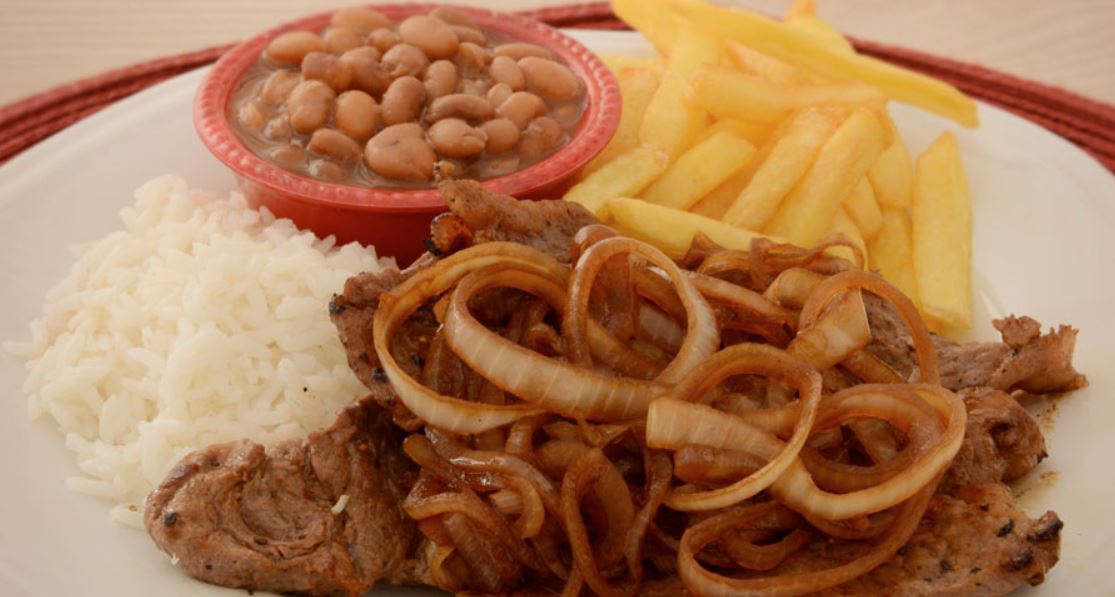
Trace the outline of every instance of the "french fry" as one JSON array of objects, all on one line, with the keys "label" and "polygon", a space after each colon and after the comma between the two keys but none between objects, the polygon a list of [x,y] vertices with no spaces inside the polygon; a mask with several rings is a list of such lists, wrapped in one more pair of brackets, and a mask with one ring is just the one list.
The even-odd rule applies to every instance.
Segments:
[{"label": "french fry", "polygon": [[735,172],[743,168],[755,152],[755,147],[750,143],[728,132],[718,132],[703,142],[694,146],[683,154],[655,181],[642,193],[641,197],[654,203],[679,209],[687,209],[722,183]]},{"label": "french fry", "polygon": [[624,67],[616,72],[620,87],[623,104],[620,120],[615,134],[604,149],[585,167],[585,174],[593,172],[622,154],[639,145],[639,131],[646,109],[658,86],[658,75],[648,69]]},{"label": "french fry", "polygon": [[913,182],[914,178],[912,160],[908,149],[904,141],[898,133],[893,121],[887,116],[886,122],[893,135],[893,141],[867,173],[879,205],[897,207],[911,204],[913,200]]},{"label": "french fry", "polygon": [[841,203],[852,191],[888,142],[887,131],[875,111],[868,108],[858,108],[842,123],[820,149],[815,160],[799,183],[782,202],[781,207],[765,231],[783,237],[800,246],[812,246],[822,239]]},{"label": "french fry", "polygon": [[664,67],[664,62],[661,57],[643,56],[633,56],[614,54],[600,54],[599,57],[612,72],[618,76],[624,69],[641,69],[651,71],[656,77],[660,75]]},{"label": "french fry", "polygon": [[671,54],[659,86],[645,112],[639,135],[641,144],[657,146],[667,152],[674,159],[690,146],[705,124],[706,118],[704,110],[685,104],[685,95],[689,79],[697,68],[705,64],[716,64],[720,54],[720,40],[688,24],[683,25],[677,39],[676,51]]},{"label": "french fry", "polygon": [[887,207],[881,211],[881,227],[875,238],[868,241],[870,268],[879,272],[884,278],[912,300],[920,307],[912,257],[912,226],[905,207]]},{"label": "french fry", "polygon": [[797,113],[772,138],[749,167],[755,171],[748,177],[746,186],[724,214],[724,221],[737,226],[759,230],[763,229],[775,214],[780,203],[806,173],[820,149],[839,127],[844,114],[841,109],[810,108]]},{"label": "french fry", "polygon": [[854,82],[793,86],[778,85],[755,75],[747,75],[719,66],[712,65],[697,69],[685,94],[690,105],[707,111],[718,118],[733,118],[770,123],[778,122],[794,109],[818,105],[857,106],[868,104],[882,107],[887,99],[877,88],[865,84]]},{"label": "french fry", "polygon": [[818,82],[817,78],[806,71],[784,61],[777,59],[737,42],[729,40],[725,42],[725,52],[732,64],[742,72],[759,76],[773,83],[788,85],[800,85]]},{"label": "french fry", "polygon": [[859,251],[859,260],[851,248],[842,246],[826,248],[826,253],[836,257],[842,258],[862,268],[866,266],[867,253],[866,244],[863,235],[843,207],[839,208],[835,214],[825,236],[833,234],[844,234]]},{"label": "french fry", "polygon": [[949,131],[939,137],[917,160],[914,173],[913,260],[918,292],[926,316],[946,326],[968,328],[971,324],[971,293],[972,219],[970,193],[955,138]]},{"label": "french fry", "polygon": [[784,17],[784,22],[788,25],[809,33],[816,39],[835,51],[854,53],[854,49],[851,43],[833,26],[816,15],[816,8],[814,0],[796,0],[788,10]]},{"label": "french fry", "polygon": [[[739,195],[747,185],[753,173],[749,171],[750,167],[746,166],[731,176],[719,186],[702,198],[689,209],[693,212],[714,219],[723,220],[725,214]],[[760,151],[749,161],[749,166],[757,159]]]},{"label": "french fry", "polygon": [[673,258],[682,258],[689,249],[695,235],[699,232],[723,247],[731,249],[747,250],[753,238],[768,236],[757,232],[736,227],[710,218],[632,198],[618,198],[608,201],[608,212],[613,222],[623,233],[654,245]]},{"label": "french fry", "polygon": [[611,4],[614,14],[648,39],[663,56],[670,56],[678,40],[681,25],[680,20],[671,8],[660,2],[647,0],[613,0]]},{"label": "french fry", "polygon": [[882,223],[882,216],[872,188],[866,177],[863,177],[844,202],[843,208],[859,230],[866,239],[871,239],[878,233]]},{"label": "french fry", "polygon": [[768,124],[745,120],[733,119],[721,119],[705,129],[694,141],[694,145],[701,143],[719,132],[727,132],[747,141],[753,145],[758,146],[762,145],[770,135],[774,127]]},{"label": "french fry", "polygon": [[607,216],[606,208],[609,200],[614,198],[636,195],[661,174],[666,168],[669,162],[668,157],[664,152],[652,147],[641,146],[630,150],[614,159],[583,179],[565,194],[564,199],[580,203],[599,218],[604,220]]},{"label": "french fry", "polygon": [[941,81],[900,68],[870,57],[834,50],[815,38],[811,34],[752,12],[709,5],[685,4],[685,17],[687,21],[703,28],[708,36],[719,36],[726,40],[735,40],[767,54],[833,80],[844,81],[853,80],[876,86],[893,99],[916,106],[946,117],[972,129],[979,124],[977,105],[954,87]]},{"label": "french fry", "polygon": [[816,17],[816,5],[815,0],[795,0],[791,4],[784,16],[784,20],[788,21],[792,19],[796,19],[806,17]]}]

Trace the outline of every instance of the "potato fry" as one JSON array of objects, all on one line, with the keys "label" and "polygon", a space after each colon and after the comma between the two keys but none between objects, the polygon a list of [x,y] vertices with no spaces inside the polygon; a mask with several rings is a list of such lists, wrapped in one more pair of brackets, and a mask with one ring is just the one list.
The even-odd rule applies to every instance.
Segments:
[{"label": "potato fry", "polygon": [[877,202],[872,188],[866,177],[863,177],[843,203],[843,208],[866,239],[871,239],[878,233],[882,223],[882,218],[880,208]]},{"label": "potato fry", "polygon": [[681,24],[680,20],[671,8],[660,2],[645,0],[612,0],[611,5],[614,14],[648,39],[662,56],[670,56],[678,40]]},{"label": "potato fry", "polygon": [[893,141],[868,172],[868,177],[874,190],[876,198],[880,205],[896,207],[912,204],[914,178],[912,160],[908,149],[904,141],[898,133],[893,121],[888,116],[885,120],[893,135]]},{"label": "potato fry", "polygon": [[845,198],[849,195],[881,153],[887,142],[887,131],[876,112],[868,108],[858,108],[842,123],[820,149],[814,162],[802,179],[783,201],[779,211],[766,229],[769,233],[787,238],[800,246],[810,247],[821,240]]},{"label": "potato fry", "polygon": [[616,73],[620,87],[623,105],[620,121],[615,134],[604,149],[585,167],[585,174],[593,172],[622,154],[639,145],[639,131],[646,109],[658,86],[658,75],[648,69],[623,67]]},{"label": "potato fry", "polygon": [[794,86],[779,85],[754,75],[747,75],[719,66],[705,66],[696,70],[685,94],[690,106],[706,110],[718,118],[733,118],[770,123],[778,122],[794,109],[818,105],[857,106],[868,104],[882,107],[887,99],[876,87],[855,82]]},{"label": "potato fry", "polygon": [[705,129],[694,141],[694,145],[700,144],[718,132],[728,132],[756,146],[762,145],[770,135],[774,127],[768,124],[736,119],[721,119]]},{"label": "potato fry", "polygon": [[839,127],[844,115],[843,109],[810,108],[797,113],[777,132],[754,160],[749,168],[755,172],[748,178],[746,186],[724,214],[724,221],[737,226],[759,230],[764,228],[777,211],[780,203],[806,173],[820,149]]},{"label": "potato fry", "polygon": [[731,63],[742,72],[759,76],[773,83],[788,85],[800,85],[820,82],[815,76],[808,72],[784,61],[777,59],[737,42],[729,40],[725,42],[725,52]]},{"label": "potato fry", "polygon": [[837,210],[825,235],[842,234],[848,238],[859,251],[859,259],[851,248],[842,246],[828,248],[825,252],[833,256],[844,259],[862,268],[866,267],[867,252],[866,245],[863,235],[843,207]]},{"label": "potato fry", "polygon": [[636,195],[661,174],[669,164],[668,156],[664,152],[652,147],[640,146],[620,155],[583,179],[565,194],[564,199],[582,204],[602,220],[607,217],[606,207],[609,200],[614,198]]},{"label": "potato fry", "polygon": [[949,131],[941,135],[917,160],[914,177],[913,248],[913,260],[918,292],[926,316],[948,326],[966,328],[971,326],[971,295],[972,217],[969,189],[955,138]]},{"label": "potato fry", "polygon": [[641,195],[644,199],[662,205],[679,209],[687,209],[726,180],[730,176],[745,166],[755,153],[755,147],[750,143],[728,132],[718,132],[702,143],[696,145],[680,156],[659,179],[652,183]]},{"label": "potato fry", "polygon": [[875,238],[868,241],[869,267],[879,272],[884,278],[912,300],[920,307],[912,257],[912,225],[904,207],[887,207],[881,211],[881,227]]},{"label": "potato fry", "polygon": [[830,79],[842,81],[857,81],[876,86],[893,99],[919,107],[954,120],[962,125],[973,128],[979,125],[977,105],[953,86],[933,78],[909,71],[870,57],[834,50],[808,33],[752,12],[709,5],[685,4],[685,17],[688,22],[702,27],[708,36],[718,36],[743,43],[757,50]]},{"label": "potato fry", "polygon": [[[752,175],[749,167],[745,167],[731,176],[714,190],[703,197],[689,209],[693,212],[713,219],[724,220],[724,215],[747,185]],[[755,157],[751,158],[749,165],[753,163],[761,152],[756,152]]]},{"label": "potato fry", "polygon": [[673,258],[682,258],[689,249],[695,235],[699,232],[725,248],[745,250],[749,249],[751,240],[757,237],[772,237],[753,231],[737,227],[703,216],[631,198],[617,198],[608,202],[608,211],[613,222],[623,233],[654,245]]},{"label": "potato fry", "polygon": [[788,21],[794,19],[805,17],[816,17],[816,4],[815,0],[794,0],[784,16],[784,20]]},{"label": "potato fry", "polygon": [[664,68],[664,62],[661,57],[643,56],[633,56],[614,54],[600,54],[599,57],[609,68],[618,77],[623,70],[628,69],[641,69],[651,71],[656,77],[660,75]]},{"label": "potato fry", "polygon": [[676,45],[676,51],[670,57],[659,86],[645,112],[639,135],[641,144],[657,146],[667,152],[674,159],[687,149],[706,124],[705,110],[685,104],[685,95],[689,80],[695,70],[705,64],[716,64],[720,55],[720,39],[685,23],[680,31]]}]

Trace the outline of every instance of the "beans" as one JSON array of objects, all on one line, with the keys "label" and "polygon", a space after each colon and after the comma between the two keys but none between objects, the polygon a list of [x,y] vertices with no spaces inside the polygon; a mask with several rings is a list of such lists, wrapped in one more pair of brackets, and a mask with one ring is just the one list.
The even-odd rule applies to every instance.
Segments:
[{"label": "beans", "polygon": [[552,118],[544,116],[533,120],[522,134],[519,146],[520,154],[524,160],[533,161],[546,154],[561,141],[565,134],[561,126]]},{"label": "beans", "polygon": [[271,106],[275,106],[283,103],[296,85],[301,81],[298,73],[287,70],[279,70],[272,73],[265,82],[258,98],[266,105]]},{"label": "beans", "polygon": [[393,24],[385,15],[373,9],[361,7],[339,9],[331,18],[331,25],[335,27],[346,27],[365,35],[379,28],[390,28]]},{"label": "beans", "polygon": [[507,56],[496,56],[491,63],[489,71],[493,80],[508,86],[514,91],[520,91],[525,89],[526,83],[523,73],[515,61]]},{"label": "beans", "polygon": [[458,93],[442,97],[433,101],[427,109],[425,117],[427,122],[434,123],[445,118],[460,118],[466,120],[477,120],[490,118],[494,110],[485,98],[472,95]]},{"label": "beans", "polygon": [[480,179],[493,177],[508,174],[518,169],[522,161],[519,155],[511,153],[507,153],[498,157],[486,160],[486,162],[479,165],[474,172],[475,177]]},{"label": "beans", "polygon": [[460,83],[458,90],[459,93],[481,97],[485,97],[491,85],[486,81],[483,80],[467,79]]},{"label": "beans", "polygon": [[292,135],[292,128],[289,116],[285,114],[281,114],[273,117],[269,120],[263,129],[262,133],[265,138],[274,141],[288,141]]},{"label": "beans", "polygon": [[487,45],[487,40],[484,34],[480,31],[470,27],[458,25],[450,25],[450,29],[457,35],[459,42],[468,42],[482,47]]},{"label": "beans", "polygon": [[460,44],[455,59],[457,65],[462,74],[466,73],[470,76],[474,76],[482,71],[489,63],[492,57],[491,53],[488,49],[473,43],[466,42]]},{"label": "beans", "polygon": [[429,13],[429,17],[439,20],[447,24],[459,26],[476,30],[478,29],[478,25],[472,17],[462,11],[452,8],[443,6],[434,9]]},{"label": "beans", "polygon": [[340,55],[349,50],[364,46],[363,36],[358,32],[352,29],[345,27],[333,27],[326,31],[323,37],[324,46],[327,51],[333,54]]},{"label": "beans", "polygon": [[343,180],[347,175],[347,171],[342,167],[334,162],[327,160],[314,160],[308,169],[311,174],[319,178],[336,181]]},{"label": "beans", "polygon": [[430,60],[450,58],[456,54],[459,44],[459,40],[456,34],[443,21],[427,16],[413,16],[406,19],[399,25],[398,32],[401,40],[422,50]]},{"label": "beans", "polygon": [[335,55],[322,52],[311,52],[305,56],[301,64],[302,75],[305,80],[320,80],[327,84],[337,93],[348,89],[352,77],[349,65]]},{"label": "beans", "polygon": [[387,127],[372,138],[365,147],[364,160],[367,166],[378,175],[399,180],[419,182],[428,181],[432,176],[436,155],[425,139],[422,127],[415,123],[403,123]]},{"label": "beans", "polygon": [[334,122],[337,128],[356,141],[363,142],[370,138],[376,127],[376,104],[374,99],[365,92],[357,90],[350,90],[339,95],[336,101],[335,106]]},{"label": "beans", "polygon": [[582,107],[579,102],[567,102],[556,106],[549,115],[565,128],[570,129],[574,127],[580,119],[582,111]]},{"label": "beans", "polygon": [[278,63],[294,66],[298,66],[307,53],[324,50],[324,44],[318,36],[308,31],[293,31],[278,35],[269,43],[265,52],[266,57]]},{"label": "beans", "polygon": [[375,97],[381,96],[391,82],[391,78],[386,68],[379,61],[379,51],[371,47],[362,47],[345,52],[341,57],[341,61],[348,65],[352,78],[350,85],[355,88],[365,91]]},{"label": "beans", "polygon": [[279,146],[272,149],[267,154],[269,158],[283,166],[289,168],[293,168],[301,166],[305,159],[305,150],[297,145],[289,144]]},{"label": "beans", "polygon": [[487,137],[483,130],[471,126],[463,120],[452,118],[448,118],[439,121],[430,127],[427,134],[430,141],[436,151],[443,156],[454,158],[464,158],[473,156],[480,153],[485,149]]},{"label": "beans", "polygon": [[394,46],[399,43],[399,37],[393,30],[384,28],[373,31],[369,36],[367,41],[368,45],[376,48],[382,53],[386,52]]},{"label": "beans", "polygon": [[486,98],[491,106],[496,109],[514,93],[510,87],[503,83],[497,83],[496,85],[492,86],[486,94]]},{"label": "beans", "polygon": [[450,60],[438,60],[430,65],[427,69],[425,77],[426,97],[428,101],[453,93],[457,85],[458,79],[456,66]]},{"label": "beans", "polygon": [[518,126],[510,120],[505,118],[498,118],[487,121],[479,127],[485,134],[487,139],[485,150],[488,153],[493,155],[502,153],[514,147],[519,141],[520,135],[520,131]]},{"label": "beans", "polygon": [[402,77],[407,76],[422,77],[429,64],[429,60],[423,51],[417,47],[406,43],[400,43],[387,50],[380,61],[386,66],[392,77]]},{"label": "beans", "polygon": [[389,126],[417,120],[425,99],[425,87],[417,78],[410,76],[404,76],[393,81],[384,94],[381,106],[381,114],[384,124]]},{"label": "beans", "polygon": [[513,122],[521,129],[525,128],[533,118],[547,114],[547,108],[544,102],[537,96],[528,92],[515,92],[496,108],[496,114]]},{"label": "beans", "polygon": [[572,98],[580,92],[580,81],[567,67],[550,60],[534,57],[527,57],[518,61],[518,66],[525,77],[528,89],[545,98],[553,100],[566,100]]},{"label": "beans", "polygon": [[290,118],[290,123],[293,128],[300,133],[307,134],[325,125],[328,121],[336,94],[330,86],[318,80],[308,80],[300,83],[292,90],[286,102],[286,108]]},{"label": "beans", "polygon": [[336,161],[344,164],[353,163],[360,157],[361,147],[358,143],[345,134],[329,128],[321,128],[314,132],[308,144],[308,149],[315,154],[331,158]]},{"label": "beans", "polygon": [[261,132],[267,121],[267,117],[261,101],[257,99],[243,104],[238,111],[237,115],[237,119],[241,126],[249,130],[256,132]]},{"label": "beans", "polygon": [[494,52],[496,56],[506,56],[517,61],[525,57],[536,57],[550,59],[554,57],[550,51],[537,45],[523,42],[514,42],[499,45],[494,48]]}]

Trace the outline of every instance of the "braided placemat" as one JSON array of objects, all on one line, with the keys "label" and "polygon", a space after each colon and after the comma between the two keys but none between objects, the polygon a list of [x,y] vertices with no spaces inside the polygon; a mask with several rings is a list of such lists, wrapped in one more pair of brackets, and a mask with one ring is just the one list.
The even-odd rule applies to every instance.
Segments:
[{"label": "braided placemat", "polygon": [[[1028,119],[1068,139],[1115,172],[1115,107],[1054,87],[1019,78],[980,66],[871,42],[853,39],[854,44],[860,52],[948,81],[969,95]],[[56,132],[121,99],[169,78],[214,62],[231,45],[223,45],[107,72],[32,96],[0,108],[0,129],[7,133],[0,143],[0,164]],[[616,18],[607,3],[597,2],[527,11],[522,12],[556,27],[626,29],[625,24]]]}]

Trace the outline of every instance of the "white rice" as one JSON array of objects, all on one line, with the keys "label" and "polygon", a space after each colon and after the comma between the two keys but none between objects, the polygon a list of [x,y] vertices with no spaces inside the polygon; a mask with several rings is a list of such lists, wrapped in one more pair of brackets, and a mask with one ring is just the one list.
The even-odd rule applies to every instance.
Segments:
[{"label": "white rice", "polygon": [[115,502],[112,519],[140,527],[143,499],[183,454],[209,444],[247,437],[265,443],[299,437],[330,423],[337,411],[366,393],[347,366],[345,355],[327,311],[327,303],[352,274],[381,269],[373,249],[351,244],[336,248],[332,236],[323,240],[267,213],[250,208],[238,193],[225,200],[187,187],[182,179],[169,176],[149,181],[136,192],[136,204],[119,213],[125,228],[91,245],[75,248],[77,262],[66,279],[48,293],[43,316],[31,323],[31,342],[4,344],[7,351],[27,359],[25,389],[30,418],[50,417],[65,436],[66,446],[74,452],[82,475],[67,479],[68,489]]}]

